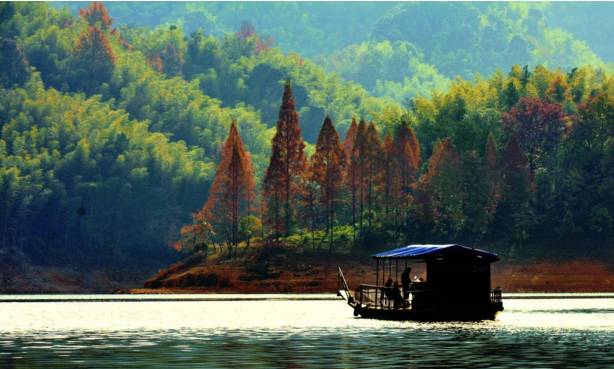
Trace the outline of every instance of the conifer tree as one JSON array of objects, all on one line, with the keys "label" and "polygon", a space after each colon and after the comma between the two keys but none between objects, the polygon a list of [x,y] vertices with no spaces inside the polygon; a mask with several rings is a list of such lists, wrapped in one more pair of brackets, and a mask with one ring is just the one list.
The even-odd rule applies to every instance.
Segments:
[{"label": "conifer tree", "polygon": [[445,236],[453,236],[459,231],[462,224],[462,195],[460,189],[460,159],[452,143],[451,139],[447,138],[437,143],[430,159],[426,173],[419,179],[417,192],[418,208],[416,221],[426,224],[428,230],[434,234]]},{"label": "conifer tree", "polygon": [[490,170],[495,170],[497,167],[497,150],[495,141],[493,136],[492,133],[489,133],[486,144],[485,149],[485,156],[486,162]]},{"label": "conifer tree", "polygon": [[289,80],[287,80],[284,87],[284,91],[278,119],[276,133],[272,142],[272,154],[264,179],[264,198],[266,202],[267,221],[276,237],[289,232],[296,218],[297,205],[305,175],[306,167],[306,159],[304,153],[305,145],[301,133],[298,114],[295,108],[295,103]]},{"label": "conifer tree", "polygon": [[405,124],[403,124],[398,127],[393,146],[392,162],[393,168],[393,185],[392,190],[394,202],[397,206],[397,212],[402,221],[406,221],[409,216],[409,210],[412,199],[412,193],[414,189],[418,174],[420,163],[420,149],[418,141],[412,129]]},{"label": "conifer tree", "polygon": [[391,209],[395,207],[395,203],[393,193],[395,177],[393,161],[395,160],[394,155],[393,139],[389,133],[387,133],[384,140],[382,149],[383,155],[383,159],[382,172],[384,177],[383,182],[384,189],[383,192],[385,212],[386,217],[388,217]]},{"label": "conifer tree", "polygon": [[102,84],[110,81],[115,65],[115,55],[103,31],[97,26],[91,26],[80,35],[73,53],[73,70],[74,86],[81,86],[88,93],[94,93]]},{"label": "conifer tree", "polygon": [[363,156],[365,163],[366,174],[365,191],[367,198],[367,219],[369,230],[371,232],[373,218],[379,202],[382,185],[383,175],[381,169],[383,156],[382,145],[378,132],[373,122],[371,122],[368,126],[364,152]]},{"label": "conifer tree", "polygon": [[351,220],[353,232],[353,243],[355,246],[356,237],[355,233],[356,213],[356,195],[357,191],[356,182],[356,175],[354,163],[353,152],[358,130],[358,125],[355,118],[353,117],[350,127],[347,132],[343,145],[346,158],[345,183],[346,188],[348,189],[351,195],[350,201],[351,205]]},{"label": "conifer tree", "polygon": [[329,252],[332,248],[334,235],[333,230],[336,211],[340,201],[340,193],[343,180],[343,171],[345,164],[345,154],[337,133],[332,123],[331,119],[327,116],[320,131],[316,146],[316,150],[311,159],[310,174],[311,179],[319,185],[320,191],[320,197],[319,202],[325,210],[326,229],[329,236]]},{"label": "conifer tree", "polygon": [[356,133],[351,152],[346,179],[351,195],[352,220],[353,234],[353,242],[356,243],[356,234],[357,212],[358,211],[360,222],[359,228],[362,229],[362,217],[364,201],[364,186],[363,186],[365,170],[365,165],[364,154],[365,146],[364,142],[367,134],[367,125],[362,119],[356,129]]},{"label": "conifer tree", "polygon": [[489,133],[485,149],[486,175],[489,183],[490,201],[488,208],[488,212],[493,215],[496,210],[497,202],[500,196],[500,180],[499,175],[496,144],[492,133]]},{"label": "conifer tree", "polygon": [[512,134],[508,141],[503,159],[502,172],[503,187],[502,190],[502,198],[498,208],[497,214],[498,222],[507,235],[511,238],[513,244],[517,246],[521,246],[524,240],[528,239],[528,234],[533,221],[531,202],[530,179],[530,169],[528,157],[521,148],[516,135]]},{"label": "conifer tree", "polygon": [[355,118],[353,117],[350,127],[347,132],[345,139],[343,143],[343,147],[346,157],[346,162],[349,163],[352,153],[353,148],[357,133],[358,127],[357,123]]},{"label": "conifer tree", "polygon": [[185,43],[183,33],[174,26],[169,26],[168,35],[165,36],[165,43],[161,50],[154,57],[158,56],[161,62],[162,71],[169,76],[177,76],[181,71],[185,61]]},{"label": "conifer tree", "polygon": [[86,20],[90,26],[97,26],[103,30],[107,30],[111,29],[112,19],[109,15],[107,8],[105,7],[103,3],[94,1],[86,8],[79,11],[80,16]]},{"label": "conifer tree", "polygon": [[239,226],[241,219],[249,216],[253,210],[255,185],[254,181],[252,164],[250,155],[245,150],[243,143],[236,127],[234,120],[231,125],[229,135],[224,145],[219,165],[206,203],[201,211],[204,215],[204,219],[214,227],[217,234],[221,236],[220,241],[224,241],[229,245],[231,250],[236,250],[239,243]]}]

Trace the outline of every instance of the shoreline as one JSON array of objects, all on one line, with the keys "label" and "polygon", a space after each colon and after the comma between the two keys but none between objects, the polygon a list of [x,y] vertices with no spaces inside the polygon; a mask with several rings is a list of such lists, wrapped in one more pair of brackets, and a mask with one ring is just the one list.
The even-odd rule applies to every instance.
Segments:
[{"label": "shoreline", "polygon": [[[137,288],[117,292],[154,294],[167,293],[220,293],[224,294],[285,293],[335,293],[337,288],[337,266],[341,267],[352,290],[356,289],[360,283],[375,283],[373,266],[370,258],[360,258],[348,259],[346,255],[307,254],[299,255],[284,250],[275,254],[267,254],[265,259],[254,255],[237,260],[211,259],[187,259],[162,270],[146,282],[143,288]],[[501,287],[503,294],[518,293],[614,293],[614,269],[605,263],[591,260],[560,261],[559,262],[545,261],[502,263],[494,265],[491,271],[491,288]],[[424,264],[412,264],[412,274],[423,278],[426,274]],[[394,280],[395,274],[394,270],[391,276]]]},{"label": "shoreline", "polygon": [[[110,302],[243,302],[266,301],[345,301],[341,298],[331,293],[267,294],[249,293],[244,294],[226,293],[187,294],[181,293],[153,293],[147,293],[119,295],[115,294],[84,294],[79,297],[70,294],[64,295],[48,295],[53,297],[44,297],[40,295],[0,295],[0,303],[87,303]],[[549,293],[509,293],[502,296],[504,300],[524,300],[563,299],[614,299],[614,292],[606,293]]]},{"label": "shoreline", "polygon": [[[22,296],[44,294],[49,296],[71,294],[77,295],[100,294],[132,295],[136,294],[159,295],[179,294],[183,295],[196,294],[234,295],[241,294],[257,295],[270,294],[335,294],[337,286],[337,265],[341,266],[352,290],[362,283],[375,283],[374,270],[371,257],[358,255],[350,258],[347,254],[309,253],[297,253],[293,250],[283,249],[254,249],[244,253],[233,259],[195,255],[160,270],[152,278],[146,279],[153,274],[151,270],[128,270],[106,269],[89,270],[53,267],[27,266],[14,271],[10,275],[10,284],[0,285],[0,295]],[[518,293],[614,293],[614,267],[605,261],[585,260],[564,261],[534,260],[508,262],[502,261],[493,265],[491,275],[491,288],[501,287],[503,294]],[[413,264],[412,275],[425,276],[423,265]]]}]

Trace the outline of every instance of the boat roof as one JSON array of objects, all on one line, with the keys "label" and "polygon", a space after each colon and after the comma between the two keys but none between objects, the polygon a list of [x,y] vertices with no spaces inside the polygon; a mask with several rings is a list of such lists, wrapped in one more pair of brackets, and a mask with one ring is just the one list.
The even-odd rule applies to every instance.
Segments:
[{"label": "boat roof", "polygon": [[499,259],[497,254],[457,244],[414,244],[378,253],[372,256],[377,259],[421,259],[444,258],[465,258],[467,257],[479,259],[489,262],[493,262]]}]

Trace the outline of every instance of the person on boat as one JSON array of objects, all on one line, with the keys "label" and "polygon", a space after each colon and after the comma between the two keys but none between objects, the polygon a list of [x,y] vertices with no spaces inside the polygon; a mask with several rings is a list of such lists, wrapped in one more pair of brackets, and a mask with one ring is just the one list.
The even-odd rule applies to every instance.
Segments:
[{"label": "person on boat", "polygon": [[409,300],[411,276],[410,278],[411,268],[407,266],[401,275],[401,281],[403,292],[403,299],[405,300]]},{"label": "person on boat", "polygon": [[400,291],[400,287],[397,281],[395,281],[393,286],[392,289],[392,297],[394,309],[398,309],[402,307],[403,305],[403,298]]},{"label": "person on boat", "polygon": [[381,296],[381,302],[383,302],[384,298],[388,299],[389,301],[393,299],[392,296],[391,290],[392,290],[393,281],[391,277],[390,276],[384,285],[385,286],[381,289],[383,290]]}]

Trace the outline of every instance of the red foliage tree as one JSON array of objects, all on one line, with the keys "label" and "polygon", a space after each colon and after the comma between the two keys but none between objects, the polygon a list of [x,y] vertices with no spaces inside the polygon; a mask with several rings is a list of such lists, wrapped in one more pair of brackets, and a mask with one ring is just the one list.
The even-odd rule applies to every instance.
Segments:
[{"label": "red foliage tree", "polygon": [[505,127],[509,133],[516,135],[520,145],[526,152],[528,156],[530,173],[531,178],[533,178],[537,164],[537,162],[542,154],[552,149],[560,140],[565,127],[565,116],[562,110],[562,106],[557,103],[545,103],[540,98],[523,97],[516,106],[507,113],[503,113],[503,120]]},{"label": "red foliage tree", "polygon": [[508,141],[502,161],[502,196],[497,210],[497,214],[500,223],[506,229],[506,234],[510,236],[514,244],[521,245],[524,240],[528,237],[528,232],[534,221],[532,214],[531,201],[531,187],[529,161],[528,157],[523,151],[515,134],[512,134]]},{"label": "red foliage tree", "polygon": [[274,44],[274,39],[271,37],[267,37],[267,38],[263,40],[264,39],[257,38],[254,50],[256,54],[257,54],[270,50],[271,48]]},{"label": "red foliage tree", "polygon": [[429,228],[436,233],[445,234],[452,234],[458,226],[458,222],[462,216],[462,204],[460,196],[460,185],[459,181],[460,159],[450,139],[446,139],[437,143],[430,159],[426,173],[420,179],[417,185],[416,197],[417,203],[417,211],[416,215],[419,222],[429,224]]},{"label": "red foliage tree", "polygon": [[518,173],[525,173],[524,177],[528,177],[526,172],[527,170],[527,165],[529,165],[529,160],[527,156],[523,151],[519,143],[517,136],[514,134],[510,136],[507,144],[504,156],[503,169],[503,173],[504,179],[508,178]]},{"label": "red foliage tree", "polygon": [[235,33],[235,37],[243,41],[247,40],[251,37],[256,35],[255,27],[249,22],[246,21],[241,24],[240,30]]},{"label": "red foliage tree", "polygon": [[367,130],[367,125],[362,119],[357,127],[353,145],[351,152],[346,179],[351,193],[352,213],[352,223],[354,231],[353,237],[355,242],[355,231],[357,220],[357,210],[360,217],[360,228],[362,228],[362,217],[364,194],[363,187],[362,185],[365,172],[363,156],[364,144],[362,142],[366,140]]},{"label": "red foliage tree", "polygon": [[85,32],[81,34],[77,42],[74,52],[74,60],[75,86],[82,86],[88,93],[94,91],[101,83],[108,82],[111,78],[115,64],[115,55],[103,31],[98,26],[90,26]]},{"label": "red foliage tree", "polygon": [[355,118],[353,117],[350,127],[347,132],[343,145],[344,150],[346,158],[346,161],[348,164],[351,158],[352,152],[358,129],[358,125]]},{"label": "red foliage tree", "polygon": [[409,215],[409,210],[413,197],[412,193],[416,182],[420,164],[420,150],[419,143],[412,129],[405,124],[401,124],[398,128],[392,148],[393,151],[391,156],[392,164],[392,198],[397,207],[397,213],[402,220],[406,220]]},{"label": "red foliage tree", "polygon": [[384,188],[383,192],[385,212],[385,215],[388,216],[391,209],[395,207],[395,203],[393,195],[393,190],[395,181],[393,159],[394,161],[394,152],[393,139],[390,134],[386,134],[383,144],[382,150],[384,155],[383,159],[382,168],[383,178],[384,176],[383,184]]},{"label": "red foliage tree", "polygon": [[163,72],[163,63],[161,57],[159,53],[156,53],[155,55],[147,59],[150,65],[156,72],[161,73]]},{"label": "red foliage tree", "polygon": [[229,135],[224,145],[219,165],[206,203],[201,211],[194,216],[195,224],[184,229],[186,234],[191,231],[201,233],[201,224],[210,225],[219,237],[218,242],[225,242],[229,245],[231,250],[236,250],[239,243],[239,226],[241,219],[249,216],[253,210],[255,185],[251,157],[245,148],[233,120],[230,130]]},{"label": "red foliage tree", "polygon": [[383,183],[383,174],[381,168],[383,156],[382,144],[377,129],[372,121],[368,126],[366,138],[363,142],[364,146],[362,150],[363,152],[363,161],[366,172],[363,183],[365,189],[367,205],[367,219],[369,230],[371,230],[373,217],[379,201]]},{"label": "red foliage tree", "polygon": [[264,179],[264,199],[266,203],[266,221],[276,236],[289,232],[295,217],[298,200],[306,172],[306,159],[304,153],[305,144],[301,135],[301,130],[299,124],[299,118],[295,108],[295,104],[289,80],[287,80],[285,86],[276,129],[276,133],[272,142],[272,154]]},{"label": "red foliage tree", "polygon": [[[362,142],[366,139],[367,131],[367,125],[362,119],[352,133],[352,127],[348,133],[344,145],[344,150],[349,151],[348,161],[346,163],[347,170],[346,173],[346,182],[351,194],[351,198],[353,237],[353,241],[355,244],[356,238],[357,207],[359,207],[361,214],[363,209],[363,202],[364,198],[361,183],[362,185],[365,170],[362,155],[363,146]],[[361,226],[362,228],[362,215],[361,218]],[[355,125],[355,120],[352,124]]]},{"label": "red foliage tree", "polygon": [[108,13],[108,11],[104,4],[100,2],[92,2],[88,7],[79,11],[80,16],[86,20],[90,26],[98,26],[104,30],[107,30],[111,28],[112,20]]},{"label": "red foliage tree", "polygon": [[327,116],[320,131],[316,146],[316,150],[311,159],[310,174],[311,179],[319,185],[320,191],[320,195],[319,202],[325,210],[326,228],[329,235],[329,251],[332,250],[333,240],[333,229],[336,210],[340,201],[339,195],[343,181],[343,171],[345,164],[345,154],[337,133],[332,123],[331,119]]}]

